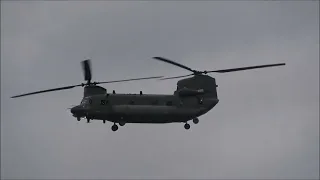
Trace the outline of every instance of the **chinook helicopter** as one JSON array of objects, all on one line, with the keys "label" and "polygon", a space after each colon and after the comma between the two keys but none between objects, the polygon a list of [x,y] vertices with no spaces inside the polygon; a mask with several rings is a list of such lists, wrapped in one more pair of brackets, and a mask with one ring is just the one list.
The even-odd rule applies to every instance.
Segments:
[{"label": "chinook helicopter", "polygon": [[[84,87],[84,92],[82,100],[80,104],[71,108],[71,113],[79,122],[82,118],[86,118],[88,124],[92,120],[101,120],[104,122],[109,121],[113,123],[111,127],[112,131],[117,131],[118,127],[117,122],[121,127],[128,123],[150,123],[154,124],[167,123],[184,123],[184,129],[190,129],[190,125],[188,121],[192,120],[195,125],[199,123],[198,117],[210,111],[219,101],[217,94],[217,85],[215,79],[207,75],[210,73],[223,73],[276,66],[282,66],[286,64],[284,63],[263,65],[210,71],[202,71],[194,70],[184,65],[162,57],[153,57],[153,59],[174,65],[192,72],[191,74],[166,78],[162,78],[163,76],[130,79],[113,81],[99,82],[91,82],[92,77],[90,60],[86,60],[82,61],[85,83],[69,86],[51,89],[13,96],[13,98],[53,91],[70,89],[76,87]],[[108,93],[106,89],[96,85],[100,84],[149,79],[158,79],[162,80],[180,78],[185,78],[177,81],[177,88],[174,93],[165,95],[161,94],[143,94],[141,90],[139,94],[117,94],[113,89],[113,93]]]}]

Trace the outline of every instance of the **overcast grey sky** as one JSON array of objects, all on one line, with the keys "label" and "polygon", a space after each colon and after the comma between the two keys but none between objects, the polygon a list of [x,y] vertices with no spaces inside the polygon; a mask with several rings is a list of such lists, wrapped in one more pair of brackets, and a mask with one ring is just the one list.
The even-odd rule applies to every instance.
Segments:
[{"label": "overcast grey sky", "polygon": [[[60,1],[1,1],[1,178],[104,178],[221,178],[278,178],[319,178],[319,1],[228,1],[176,2],[160,1],[155,2],[73,1],[64,2]],[[211,70],[263,64],[286,62],[287,66],[222,74],[213,74],[218,84],[218,96],[220,101],[216,107],[208,113],[200,117],[200,123],[196,125],[191,124],[191,129],[186,131],[181,124],[151,125],[127,124],[116,132],[111,131],[112,122],[104,124],[98,121],[88,124],[83,121],[78,122],[72,116],[68,108],[79,103],[83,92],[81,88],[14,99],[9,98],[16,94],[84,82],[80,62],[86,58],[92,58],[93,79],[97,81],[159,75],[173,76],[189,73],[182,69],[152,60],[152,56],[163,56],[199,70]],[[105,86],[110,92],[114,89],[119,93],[137,93],[141,90],[145,93],[172,94],[176,87],[176,80],[162,81],[148,80],[136,82],[109,84]]]}]

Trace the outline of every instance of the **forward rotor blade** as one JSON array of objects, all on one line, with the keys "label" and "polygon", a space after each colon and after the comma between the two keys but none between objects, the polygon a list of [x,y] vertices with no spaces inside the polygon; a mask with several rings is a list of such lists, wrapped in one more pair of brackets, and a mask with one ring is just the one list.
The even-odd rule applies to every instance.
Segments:
[{"label": "forward rotor blade", "polygon": [[270,64],[266,65],[252,66],[238,68],[226,69],[221,70],[207,71],[207,73],[218,72],[216,73],[221,73],[232,72],[237,71],[248,70],[252,69],[263,68],[277,66],[282,66],[286,64],[284,63],[280,63],[278,64]]},{"label": "forward rotor blade", "polygon": [[91,64],[89,59],[82,61],[82,66],[84,75],[84,79],[87,81],[91,81],[92,76],[91,71]]},{"label": "forward rotor blade", "polygon": [[101,82],[96,82],[93,84],[97,84],[112,83],[119,82],[132,81],[139,80],[152,79],[161,78],[164,76],[155,76],[153,77],[139,78],[128,79],[122,80],[109,81]]},{"label": "forward rotor blade", "polygon": [[165,80],[179,78],[186,77],[194,75],[195,74],[188,74],[190,75],[177,76],[165,78],[159,79],[161,80]]},{"label": "forward rotor blade", "polygon": [[[33,92],[19,95],[13,96],[10,98],[15,98],[24,96],[37,94],[42,93],[54,91],[64,90],[73,88],[79,86],[83,86],[83,84],[77,84],[79,85],[68,86],[64,87],[56,88],[45,90]],[[139,80],[150,79],[161,78],[164,76],[156,76],[154,77],[138,78],[131,79],[119,80],[113,81],[99,82],[95,82],[90,84],[95,84],[112,83],[119,82],[130,81]]]},{"label": "forward rotor blade", "polygon": [[64,90],[73,88],[79,86],[83,86],[80,84],[78,85],[69,86],[57,88],[45,90],[33,92],[19,95],[13,96],[10,98],[15,98],[24,96],[37,94],[42,93],[54,91]]},{"label": "forward rotor blade", "polygon": [[190,71],[195,73],[196,71],[186,66],[173,61],[162,57],[153,57],[153,58],[167,63],[172,64],[174,65]]}]

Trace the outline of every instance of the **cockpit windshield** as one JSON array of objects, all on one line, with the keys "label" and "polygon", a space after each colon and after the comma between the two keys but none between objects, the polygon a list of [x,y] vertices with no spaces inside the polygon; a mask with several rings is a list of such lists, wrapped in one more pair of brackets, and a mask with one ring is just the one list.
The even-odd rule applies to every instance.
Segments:
[{"label": "cockpit windshield", "polygon": [[90,105],[89,104],[89,99],[90,98],[87,97],[83,98],[80,104],[82,106]]}]

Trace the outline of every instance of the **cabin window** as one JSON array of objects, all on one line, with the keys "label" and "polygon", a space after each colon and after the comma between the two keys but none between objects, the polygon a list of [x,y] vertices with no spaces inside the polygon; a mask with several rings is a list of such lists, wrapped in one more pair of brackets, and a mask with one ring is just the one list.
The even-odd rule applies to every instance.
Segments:
[{"label": "cabin window", "polygon": [[172,101],[167,101],[166,104],[168,106],[172,106],[173,102],[172,104]]},{"label": "cabin window", "polygon": [[154,100],[152,103],[152,105],[157,105],[158,104],[158,100]]},{"label": "cabin window", "polygon": [[199,104],[203,104],[203,99],[201,97],[199,100]]},{"label": "cabin window", "polygon": [[105,105],[105,100],[101,100],[100,103],[100,105]]}]

